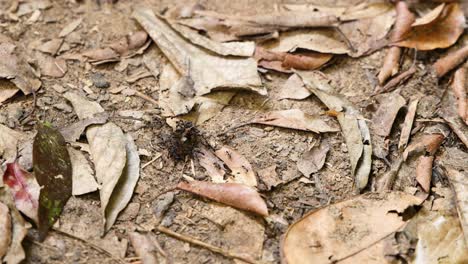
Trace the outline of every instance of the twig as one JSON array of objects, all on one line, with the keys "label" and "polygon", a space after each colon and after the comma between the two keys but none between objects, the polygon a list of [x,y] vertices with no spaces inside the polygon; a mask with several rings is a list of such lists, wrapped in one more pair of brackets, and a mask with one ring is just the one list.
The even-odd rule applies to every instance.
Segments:
[{"label": "twig", "polygon": [[337,27],[333,27],[340,35],[343,38],[347,45],[354,54],[357,50],[354,47],[351,42],[338,26]]},{"label": "twig", "polygon": [[142,165],[141,169],[143,169],[158,159],[162,156],[161,154],[157,154],[154,158],[143,165]]},{"label": "twig", "polygon": [[219,254],[232,259],[238,259],[248,263],[255,264],[260,262],[258,262],[242,255],[230,252],[223,249],[219,247],[214,246],[191,237],[177,233],[169,229],[162,226],[157,226],[156,229],[161,232],[165,234],[186,242],[202,247]]},{"label": "twig", "polygon": [[126,262],[122,259],[114,256],[108,251],[99,246],[98,246],[93,243],[81,238],[74,235],[58,229],[52,228],[52,231],[56,232],[56,233],[81,242],[92,248],[97,251],[101,253],[106,255],[119,263],[126,264]]},{"label": "twig", "polygon": [[135,90],[135,95],[147,101],[156,105],[158,105],[158,102],[154,99],[147,95]]}]

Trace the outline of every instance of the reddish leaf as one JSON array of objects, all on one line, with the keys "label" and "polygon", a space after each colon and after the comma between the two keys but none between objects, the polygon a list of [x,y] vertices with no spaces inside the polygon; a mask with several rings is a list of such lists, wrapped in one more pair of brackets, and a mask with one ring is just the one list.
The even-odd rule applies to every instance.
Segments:
[{"label": "reddish leaf", "polygon": [[5,172],[3,176],[3,180],[5,184],[11,189],[16,207],[20,211],[35,222],[37,225],[38,221],[38,203],[39,197],[40,187],[35,178],[34,175],[22,169],[18,163],[14,162],[15,163],[8,163]]},{"label": "reddish leaf", "polygon": [[434,156],[421,156],[418,160],[417,166],[416,169],[416,179],[426,193],[430,192],[430,188],[432,173],[432,166],[434,158]]},{"label": "reddish leaf", "polygon": [[57,130],[39,123],[37,133],[34,139],[33,146],[33,167],[37,180],[41,187],[39,199],[39,225],[38,225],[40,240],[44,239],[49,229],[59,217],[65,204],[72,194],[72,167],[70,158],[66,147],[66,143],[62,135]]},{"label": "reddish leaf", "polygon": [[424,135],[416,140],[410,144],[404,152],[403,155],[404,159],[406,160],[410,155],[419,154],[434,155],[437,150],[444,139],[444,136],[441,134],[430,134],[428,135]]},{"label": "reddish leaf", "polygon": [[177,189],[183,190],[208,198],[224,204],[232,206],[236,208],[252,212],[264,216],[268,216],[268,212],[266,204],[255,189],[242,184],[232,183],[212,183],[200,181],[193,181],[191,182],[182,182],[178,184]]}]

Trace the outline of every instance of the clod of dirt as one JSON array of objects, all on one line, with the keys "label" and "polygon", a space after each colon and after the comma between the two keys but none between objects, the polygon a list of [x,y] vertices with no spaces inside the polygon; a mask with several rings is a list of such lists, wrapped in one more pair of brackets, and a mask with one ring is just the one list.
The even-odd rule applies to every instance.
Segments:
[{"label": "clod of dirt", "polygon": [[193,126],[193,122],[179,120],[176,124],[176,129],[169,134],[163,135],[162,140],[162,144],[164,148],[168,150],[170,156],[175,160],[184,160],[186,156],[192,157],[194,153],[194,149],[197,147],[199,140],[199,132],[197,128]]},{"label": "clod of dirt", "polygon": [[101,73],[95,73],[91,74],[90,78],[93,83],[94,86],[98,88],[109,88],[110,86],[110,82],[105,79],[105,75]]}]

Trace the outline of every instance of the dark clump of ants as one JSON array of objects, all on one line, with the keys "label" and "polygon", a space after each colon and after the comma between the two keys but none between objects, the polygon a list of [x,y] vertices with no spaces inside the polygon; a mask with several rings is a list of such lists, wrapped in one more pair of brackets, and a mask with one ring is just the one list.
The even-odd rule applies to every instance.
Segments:
[{"label": "dark clump of ants", "polygon": [[198,129],[194,126],[192,122],[186,121],[177,121],[175,132],[172,128],[170,133],[165,133],[162,137],[162,143],[167,150],[170,157],[177,161],[185,160],[186,157],[193,157],[194,151],[200,141],[200,134]]}]

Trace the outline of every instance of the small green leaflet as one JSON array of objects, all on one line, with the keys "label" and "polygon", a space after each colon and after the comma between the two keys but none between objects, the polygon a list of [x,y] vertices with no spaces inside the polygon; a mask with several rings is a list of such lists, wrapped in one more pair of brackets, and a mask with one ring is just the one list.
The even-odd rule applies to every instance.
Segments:
[{"label": "small green leaflet", "polygon": [[72,167],[69,155],[66,147],[66,143],[62,135],[49,124],[39,124],[37,126],[38,131],[34,139],[33,146],[33,168],[37,181],[41,187],[39,199],[39,224],[38,228],[39,232],[40,240],[44,240],[49,229],[56,221],[59,217],[65,204],[72,194]]}]

